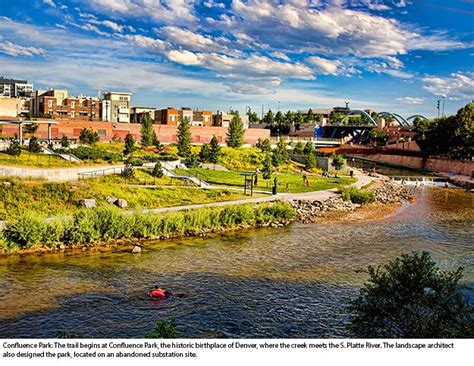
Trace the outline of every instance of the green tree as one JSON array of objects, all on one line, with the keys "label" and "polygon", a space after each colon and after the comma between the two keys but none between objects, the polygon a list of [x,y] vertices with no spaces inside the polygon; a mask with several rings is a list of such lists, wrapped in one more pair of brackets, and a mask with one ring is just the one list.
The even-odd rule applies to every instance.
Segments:
[{"label": "green tree", "polygon": [[210,159],[211,148],[210,148],[209,144],[203,144],[201,147],[199,154],[199,160],[204,163],[209,161]]},{"label": "green tree", "polygon": [[151,173],[152,176],[158,178],[162,178],[164,174],[163,168],[160,162],[156,162],[154,167]]},{"label": "green tree", "polygon": [[221,153],[221,148],[217,139],[215,134],[211,140],[210,145],[209,161],[213,164],[217,164],[218,162],[219,157]]},{"label": "green tree", "polygon": [[61,147],[66,149],[69,148],[70,144],[68,139],[66,135],[63,135],[60,142],[61,143]]},{"label": "green tree", "polygon": [[8,155],[15,156],[20,156],[22,151],[19,142],[15,140],[13,140],[5,151]]},{"label": "green tree", "polygon": [[259,143],[258,141],[257,146],[262,152],[270,152],[271,150],[271,144],[269,139],[267,138],[263,140],[259,139]]},{"label": "green tree", "polygon": [[135,176],[135,171],[132,165],[127,163],[120,174],[123,178],[129,179],[133,179]]},{"label": "green tree", "polygon": [[42,150],[42,148],[38,141],[38,138],[34,136],[30,138],[28,147],[28,151],[29,151],[33,153],[40,153]]},{"label": "green tree", "polygon": [[272,163],[274,167],[278,167],[282,162],[283,161],[280,150],[277,148],[273,150],[272,153],[271,157]]},{"label": "green tree", "polygon": [[171,339],[178,338],[179,334],[176,330],[176,326],[174,322],[174,321],[161,320],[156,323],[155,329],[151,332],[145,335],[145,338],[152,339]]},{"label": "green tree", "polygon": [[271,125],[272,124],[275,122],[275,118],[273,113],[271,109],[270,108],[263,118],[263,122]]},{"label": "green tree", "polygon": [[141,144],[145,146],[152,146],[154,141],[152,140],[157,139],[153,129],[153,122],[148,114],[145,114],[142,119],[141,124]]},{"label": "green tree", "polygon": [[198,162],[198,158],[197,154],[190,152],[192,153],[189,153],[184,162],[184,163],[188,169],[190,169],[195,168],[199,166]]},{"label": "green tree", "polygon": [[190,121],[186,116],[179,124],[177,130],[177,142],[178,154],[183,157],[187,157],[191,152],[191,146],[192,138],[190,130]]},{"label": "green tree", "polygon": [[294,116],[294,118],[293,119],[295,124],[303,124],[305,121],[305,119],[301,111],[298,111]]},{"label": "green tree", "polygon": [[237,112],[232,118],[230,122],[226,138],[226,142],[228,146],[234,148],[238,148],[243,145],[244,127],[241,118]]},{"label": "green tree", "polygon": [[277,144],[277,148],[279,152],[279,154],[281,158],[281,162],[286,162],[289,160],[289,156],[287,148],[288,145],[287,144],[283,139],[280,139]]},{"label": "green tree", "polygon": [[298,141],[293,150],[293,153],[296,155],[302,155],[304,152],[304,145],[302,141]]},{"label": "green tree", "polygon": [[307,159],[305,165],[305,170],[310,171],[313,169],[317,168],[317,163],[314,152],[310,152],[307,156]]},{"label": "green tree", "polygon": [[98,133],[88,128],[83,128],[80,132],[80,134],[79,139],[82,144],[87,144],[92,145],[99,141],[100,139]]},{"label": "green tree", "polygon": [[341,155],[333,153],[331,156],[332,160],[331,164],[336,170],[340,170],[344,165],[345,162],[343,157]]},{"label": "green tree", "polygon": [[125,138],[125,144],[123,154],[128,155],[132,153],[136,150],[135,144],[135,140],[132,134],[128,133]]},{"label": "green tree", "polygon": [[461,109],[459,109],[456,115],[457,127],[454,132],[457,140],[458,140],[458,147],[464,155],[472,155],[474,152],[474,103],[469,103]]},{"label": "green tree", "polygon": [[262,175],[263,179],[267,181],[267,187],[268,185],[268,181],[271,179],[273,171],[272,160],[269,154],[266,154],[265,158],[263,162]]},{"label": "green tree", "polygon": [[274,123],[278,126],[281,126],[285,124],[284,116],[282,112],[280,111],[278,111],[275,115],[274,119]]},{"label": "green tree", "polygon": [[294,123],[294,113],[292,111],[288,110],[285,115],[284,118],[286,125],[290,125],[290,124]]},{"label": "green tree", "polygon": [[348,330],[358,338],[472,338],[474,334],[474,324],[473,320],[474,308],[463,291],[466,287],[459,284],[463,274],[463,268],[452,271],[441,270],[431,258],[428,252],[403,255],[382,266],[369,266],[366,271],[369,276],[368,281],[361,289],[358,297],[351,301],[348,309],[352,317]]},{"label": "green tree", "polygon": [[247,111],[248,120],[249,118],[249,123],[258,123],[259,121],[259,119],[257,113],[253,111],[249,108],[248,113]]},{"label": "green tree", "polygon": [[157,136],[156,132],[153,129],[152,138],[152,145],[155,146],[158,152],[161,152],[164,148]]},{"label": "green tree", "polygon": [[310,141],[308,141],[305,145],[304,149],[303,151],[305,155],[309,154],[310,152],[314,152],[315,148],[313,143]]},{"label": "green tree", "polygon": [[24,126],[25,132],[33,135],[37,132],[39,125],[36,123],[30,123],[32,124],[27,124]]},{"label": "green tree", "polygon": [[308,111],[308,113],[306,118],[306,122],[309,123],[313,123],[315,119],[314,113],[313,112],[311,108]]}]

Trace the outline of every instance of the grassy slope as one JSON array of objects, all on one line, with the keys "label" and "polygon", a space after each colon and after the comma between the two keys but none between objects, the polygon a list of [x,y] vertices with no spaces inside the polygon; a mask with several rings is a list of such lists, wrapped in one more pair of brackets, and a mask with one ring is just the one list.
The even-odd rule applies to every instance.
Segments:
[{"label": "grassy slope", "polygon": [[[166,177],[159,179],[152,178],[144,172],[137,172],[137,179],[129,181],[119,176],[111,176],[103,178],[98,178],[72,183],[55,183],[40,181],[31,181],[9,180],[13,185],[5,186],[0,182],[0,219],[10,218],[25,210],[30,210],[42,216],[50,216],[71,214],[77,210],[79,200],[87,198],[95,198],[99,207],[108,205],[104,198],[110,195],[128,200],[128,209],[136,209],[166,207],[231,200],[243,198],[241,194],[223,189],[219,190],[204,190],[197,188],[180,186],[180,182]],[[158,188],[136,187],[132,184],[144,184],[151,184],[164,185],[169,187]]]},{"label": "grassy slope", "polygon": [[3,152],[0,152],[0,165],[21,166],[37,167],[46,168],[71,167],[74,167],[83,165],[83,163],[75,163],[67,161],[58,157],[39,153],[33,153],[23,150],[20,156],[12,156],[7,154]]}]

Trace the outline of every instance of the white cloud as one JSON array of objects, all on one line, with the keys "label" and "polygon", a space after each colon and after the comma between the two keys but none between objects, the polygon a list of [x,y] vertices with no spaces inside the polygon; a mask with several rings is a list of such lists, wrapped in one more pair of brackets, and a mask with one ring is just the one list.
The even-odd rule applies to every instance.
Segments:
[{"label": "white cloud", "polygon": [[217,8],[224,9],[226,4],[218,2],[213,0],[207,0],[203,2],[203,5],[209,8]]},{"label": "white cloud", "polygon": [[177,63],[189,66],[194,66],[203,64],[202,63],[202,55],[193,53],[193,52],[185,50],[172,50],[167,53],[167,55],[168,59]]},{"label": "white cloud", "polygon": [[23,46],[7,41],[0,43],[0,52],[14,57],[21,56],[26,56],[45,55],[46,51],[41,48]]},{"label": "white cloud", "polygon": [[163,52],[169,47],[168,43],[160,39],[157,39],[141,35],[124,35],[119,38],[129,41],[129,43],[136,46],[154,51],[158,51]]},{"label": "white cloud", "polygon": [[453,73],[448,77],[437,77],[431,76],[423,78],[422,80],[424,84],[423,88],[427,91],[438,96],[443,96],[454,100],[465,99],[472,100],[474,96],[474,73],[466,73],[456,72],[458,73]]},{"label": "white cloud", "polygon": [[184,46],[192,50],[212,51],[222,47],[218,47],[214,40],[210,38],[194,32],[181,28],[173,26],[163,27],[162,30],[168,39],[176,44]]},{"label": "white cloud", "polygon": [[111,29],[116,32],[123,32],[124,28],[124,26],[109,20],[105,20],[101,21],[95,19],[91,19],[87,21],[89,22],[89,23],[97,25],[101,25],[110,29]]},{"label": "white cloud", "polygon": [[276,58],[281,59],[286,61],[290,61],[290,58],[285,54],[283,52],[275,51],[276,52],[272,52],[271,55],[272,56]]},{"label": "white cloud", "polygon": [[197,19],[194,13],[194,0],[85,0],[91,8],[103,14],[110,15],[110,12],[119,14],[123,16],[138,18],[150,19],[157,22],[161,22],[179,24],[183,23],[188,24],[193,22]]},{"label": "white cloud", "polygon": [[341,63],[339,61],[335,60],[330,60],[326,59],[316,56],[312,56],[307,59],[309,63],[316,67],[316,69],[320,74],[327,75],[336,75],[338,71],[338,67]]},{"label": "white cloud", "polygon": [[419,105],[424,104],[425,99],[424,98],[405,96],[407,97],[403,97],[397,98],[395,99],[405,104],[415,105]]},{"label": "white cloud", "polygon": [[53,8],[57,8],[57,7],[53,0],[43,0],[43,3],[47,5],[48,5]]}]

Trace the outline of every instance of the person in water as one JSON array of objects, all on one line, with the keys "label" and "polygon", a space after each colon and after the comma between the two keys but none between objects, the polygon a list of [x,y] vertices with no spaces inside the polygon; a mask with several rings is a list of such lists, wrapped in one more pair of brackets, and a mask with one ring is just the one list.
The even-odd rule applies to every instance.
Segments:
[{"label": "person in water", "polygon": [[150,291],[149,292],[149,297],[156,298],[166,298],[172,295],[173,295],[173,293],[165,289],[163,289],[156,285],[154,289]]}]

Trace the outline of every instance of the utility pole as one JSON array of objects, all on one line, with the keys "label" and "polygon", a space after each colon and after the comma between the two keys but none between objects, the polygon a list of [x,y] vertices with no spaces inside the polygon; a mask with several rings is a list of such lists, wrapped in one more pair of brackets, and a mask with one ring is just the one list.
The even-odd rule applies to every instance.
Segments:
[{"label": "utility pole", "polygon": [[440,116],[440,101],[442,100],[437,100],[437,116],[438,120]]},{"label": "utility pole", "polygon": [[445,97],[443,96],[442,100],[443,98],[442,111],[442,117],[444,117],[445,113],[444,115],[445,107]]},{"label": "utility pole", "polygon": [[263,120],[264,110],[264,105],[262,104],[261,119],[262,120]]},{"label": "utility pole", "polygon": [[278,101],[278,113],[280,110],[280,101]]}]

